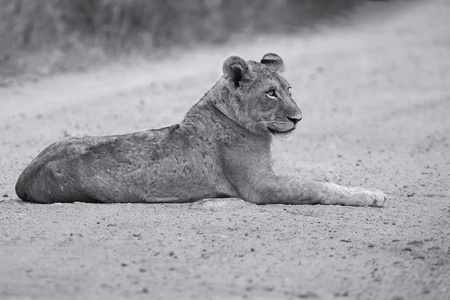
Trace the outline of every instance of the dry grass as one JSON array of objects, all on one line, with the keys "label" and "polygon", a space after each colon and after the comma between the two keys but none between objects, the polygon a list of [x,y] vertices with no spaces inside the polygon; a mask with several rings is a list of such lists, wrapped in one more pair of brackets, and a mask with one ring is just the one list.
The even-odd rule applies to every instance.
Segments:
[{"label": "dry grass", "polygon": [[136,52],[148,54],[167,47],[191,45],[195,43],[220,43],[237,34],[260,32],[277,32],[293,30],[313,24],[315,21],[339,14],[357,5],[362,0],[285,0],[275,1],[263,0],[259,1],[217,0],[212,1],[196,0],[175,1],[155,0],[151,1],[139,0],[116,1],[112,0],[80,0],[76,1],[56,0],[37,1],[29,0],[0,0],[0,76],[7,76],[34,71],[45,74],[51,72],[77,68],[92,64],[112,55]]}]

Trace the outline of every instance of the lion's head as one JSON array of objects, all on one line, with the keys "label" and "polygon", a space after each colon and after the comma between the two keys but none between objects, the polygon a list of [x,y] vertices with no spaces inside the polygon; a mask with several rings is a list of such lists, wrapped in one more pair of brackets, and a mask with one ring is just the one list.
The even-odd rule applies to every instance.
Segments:
[{"label": "lion's head", "polygon": [[221,103],[226,109],[229,116],[246,128],[255,133],[283,137],[289,136],[295,128],[297,123],[303,118],[300,110],[292,98],[290,91],[290,85],[278,72],[282,70],[284,66],[282,59],[277,54],[269,53],[262,58],[261,62],[249,61],[247,62],[241,58],[233,55],[224,61],[223,68],[224,75],[222,79],[224,91],[227,93],[226,101]]}]

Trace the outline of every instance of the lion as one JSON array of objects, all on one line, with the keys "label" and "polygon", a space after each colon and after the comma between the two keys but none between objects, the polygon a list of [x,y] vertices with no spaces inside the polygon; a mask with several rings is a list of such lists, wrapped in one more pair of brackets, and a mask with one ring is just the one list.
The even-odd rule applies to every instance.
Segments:
[{"label": "lion", "polygon": [[171,203],[192,202],[203,199],[220,198],[239,198],[255,204],[312,204],[370,206],[383,207],[387,197],[380,191],[371,191],[363,189],[275,174],[272,168],[271,142],[274,137],[286,137],[292,133],[303,115],[291,96],[290,85],[280,74],[285,65],[278,54],[270,53],[265,55],[260,62],[247,61],[237,56],[228,57],[223,64],[223,77],[190,109],[181,123],[172,126],[121,135],[86,137],[68,137],[51,145],[44,150],[27,166],[18,179],[15,191],[21,200],[42,203],[68,202],[123,203]]}]

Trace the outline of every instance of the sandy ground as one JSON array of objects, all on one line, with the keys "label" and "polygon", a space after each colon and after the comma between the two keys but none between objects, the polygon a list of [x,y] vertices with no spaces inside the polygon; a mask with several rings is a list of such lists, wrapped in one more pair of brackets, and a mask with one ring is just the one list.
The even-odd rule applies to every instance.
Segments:
[{"label": "sandy ground", "polygon": [[[341,26],[287,37],[263,36],[250,41],[178,52],[163,60],[123,62],[80,73],[64,74],[0,89],[0,299],[110,299],[114,298],[177,299],[450,299],[450,40],[450,6],[448,1],[427,1],[418,4],[377,6],[375,15],[366,9]],[[236,199],[197,202],[192,204],[133,204],[101,205],[80,203],[44,205],[24,203],[15,196],[14,184],[21,171],[44,147],[66,135],[108,135],[164,126],[181,121],[185,113],[219,78],[223,61],[230,53],[258,61],[266,52],[276,52],[284,58],[287,68],[285,76],[293,85],[293,94],[305,116],[291,142],[273,144],[276,169],[285,172],[296,172],[342,184],[382,189],[388,196],[388,206],[382,209],[333,206],[252,205]]]}]

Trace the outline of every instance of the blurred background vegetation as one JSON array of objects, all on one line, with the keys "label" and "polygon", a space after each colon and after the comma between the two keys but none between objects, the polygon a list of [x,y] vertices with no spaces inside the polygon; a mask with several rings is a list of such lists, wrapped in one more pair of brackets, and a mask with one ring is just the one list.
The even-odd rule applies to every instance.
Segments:
[{"label": "blurred background vegetation", "polygon": [[219,43],[227,41],[230,37],[255,33],[265,33],[288,32],[311,26],[319,20],[340,15],[358,5],[363,0],[179,0],[47,0],[43,1],[29,0],[0,0],[0,76],[12,76],[23,73],[37,71],[43,74],[79,68],[114,56],[135,53],[147,54],[172,47],[180,47],[189,46],[195,43]]}]

